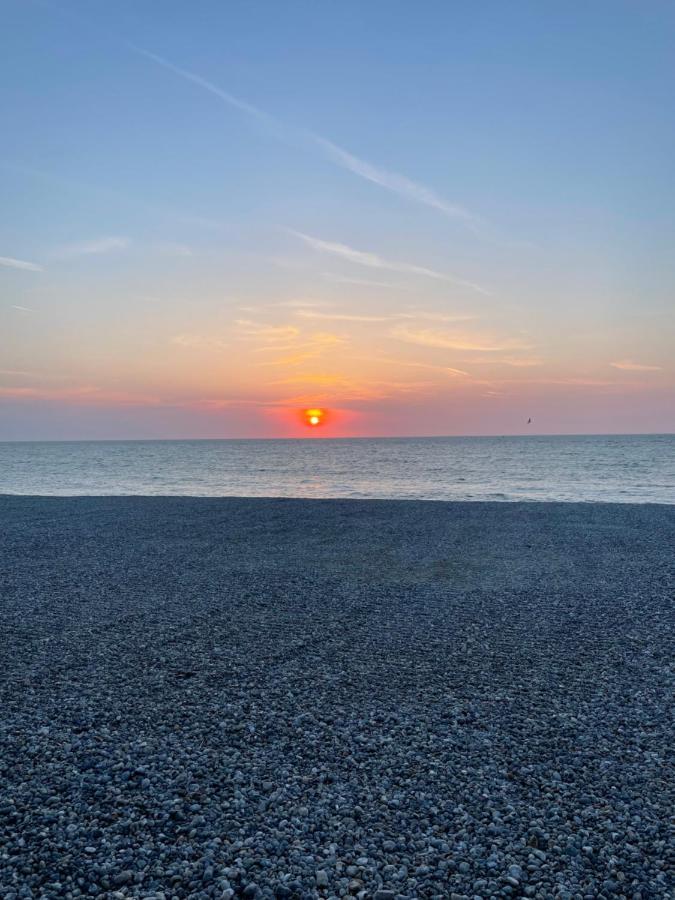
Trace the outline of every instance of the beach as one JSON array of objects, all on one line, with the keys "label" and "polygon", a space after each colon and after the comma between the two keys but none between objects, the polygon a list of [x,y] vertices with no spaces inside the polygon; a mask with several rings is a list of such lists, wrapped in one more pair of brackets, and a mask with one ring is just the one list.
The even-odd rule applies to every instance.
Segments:
[{"label": "beach", "polygon": [[668,829],[675,803],[672,744],[675,505],[124,497],[2,497],[0,501],[0,894],[5,898],[359,897],[364,898],[644,898],[672,896]]}]

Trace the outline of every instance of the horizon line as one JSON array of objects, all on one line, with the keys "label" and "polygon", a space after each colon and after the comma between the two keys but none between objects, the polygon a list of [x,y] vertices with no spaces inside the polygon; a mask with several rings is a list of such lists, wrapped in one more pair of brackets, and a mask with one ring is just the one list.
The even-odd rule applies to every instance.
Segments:
[{"label": "horizon line", "polygon": [[242,441],[309,441],[392,440],[477,439],[510,438],[599,437],[675,437],[675,431],[650,431],[646,432],[553,432],[547,433],[529,432],[482,434],[455,434],[433,435],[428,434],[412,435],[335,435],[323,437],[280,436],[260,437],[192,437],[170,438],[32,438],[0,439],[0,444],[64,443],[173,443]]}]

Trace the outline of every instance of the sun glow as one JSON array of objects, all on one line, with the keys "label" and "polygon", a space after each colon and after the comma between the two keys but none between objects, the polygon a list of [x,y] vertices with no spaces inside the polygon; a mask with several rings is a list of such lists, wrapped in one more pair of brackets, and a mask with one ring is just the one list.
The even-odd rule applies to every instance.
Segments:
[{"label": "sun glow", "polygon": [[305,424],[311,427],[315,427],[319,426],[323,423],[325,416],[325,410],[317,408],[303,410],[303,413]]}]

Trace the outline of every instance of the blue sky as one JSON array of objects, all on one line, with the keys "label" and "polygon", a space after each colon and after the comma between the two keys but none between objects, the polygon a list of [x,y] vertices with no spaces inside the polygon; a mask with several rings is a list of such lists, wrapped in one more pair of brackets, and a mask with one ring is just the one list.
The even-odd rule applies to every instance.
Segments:
[{"label": "blue sky", "polygon": [[302,405],[335,407],[336,433],[498,433],[522,431],[524,413],[534,409],[543,431],[672,431],[675,130],[672,102],[675,7],[668,3],[405,3],[31,2],[3,4],[0,99],[5,128],[0,161],[0,437],[246,436],[288,433],[287,412]]}]

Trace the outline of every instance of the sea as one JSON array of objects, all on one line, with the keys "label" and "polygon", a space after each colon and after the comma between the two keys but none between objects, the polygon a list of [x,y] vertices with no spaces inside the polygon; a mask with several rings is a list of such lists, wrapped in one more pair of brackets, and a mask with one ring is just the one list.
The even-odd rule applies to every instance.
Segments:
[{"label": "sea", "polygon": [[0,494],[48,495],[154,495],[333,498],[397,498],[474,501],[573,501],[592,502],[675,503],[675,434],[615,436],[541,436],[242,440],[187,440],[23,442],[0,442]]}]

